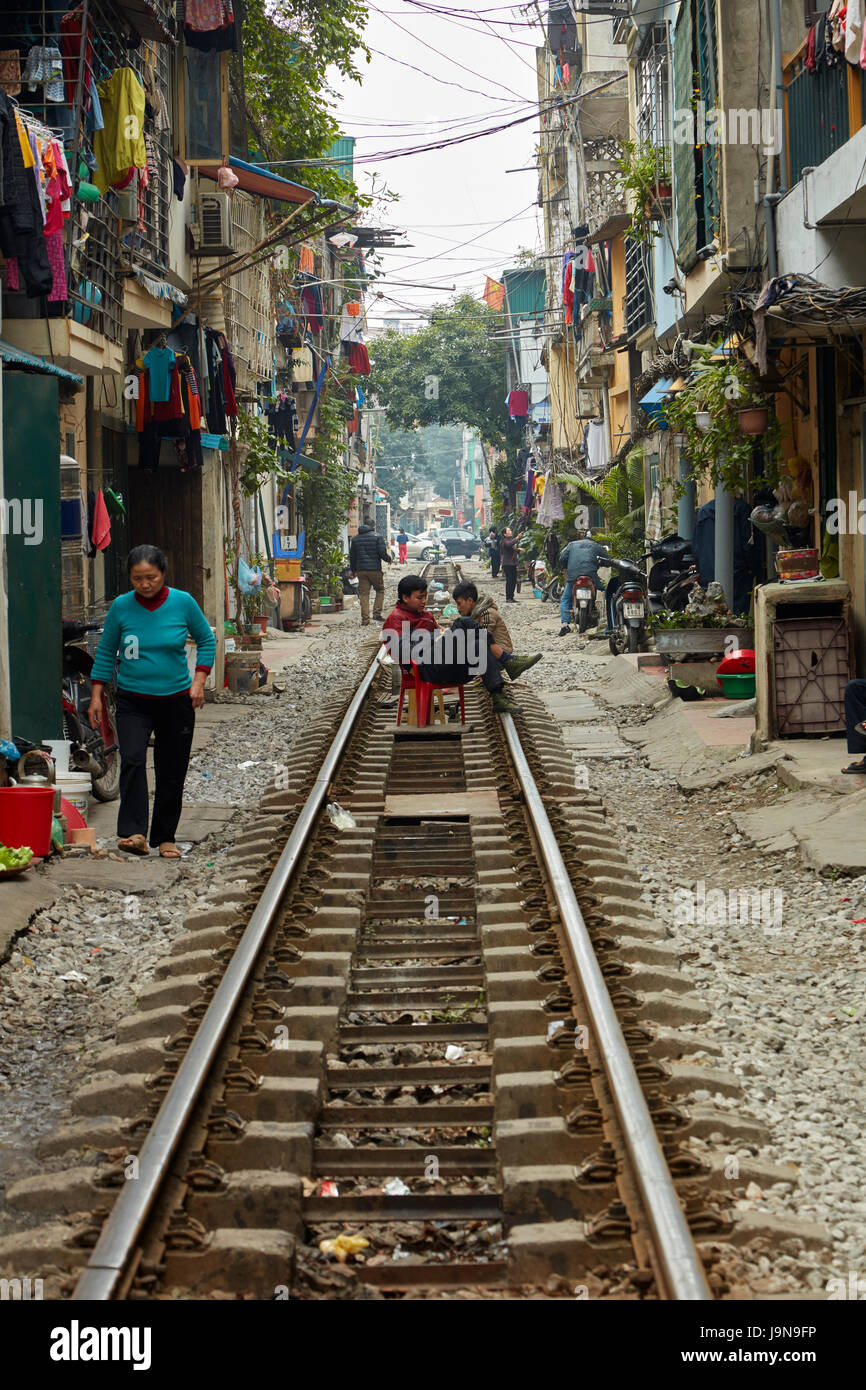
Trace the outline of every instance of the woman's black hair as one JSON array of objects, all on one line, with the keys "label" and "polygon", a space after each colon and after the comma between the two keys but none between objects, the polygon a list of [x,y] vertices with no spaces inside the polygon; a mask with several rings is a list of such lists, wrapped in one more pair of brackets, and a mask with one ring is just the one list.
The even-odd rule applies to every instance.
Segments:
[{"label": "woman's black hair", "polygon": [[168,567],[167,559],[163,551],[156,546],[149,544],[142,544],[131,548],[127,558],[127,572],[129,576],[133,567],[140,564],[151,564],[164,575],[167,571]]}]

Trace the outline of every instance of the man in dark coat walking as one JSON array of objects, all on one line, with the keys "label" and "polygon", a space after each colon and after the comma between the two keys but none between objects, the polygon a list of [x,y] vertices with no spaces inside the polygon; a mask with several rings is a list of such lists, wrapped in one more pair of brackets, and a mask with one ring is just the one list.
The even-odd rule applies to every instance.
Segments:
[{"label": "man in dark coat walking", "polygon": [[349,562],[352,575],[358,577],[362,627],[370,624],[369,601],[370,589],[375,591],[373,620],[381,622],[383,617],[384,583],[382,568],[382,560],[390,565],[391,557],[383,538],[368,524],[361,524],[350,545]]}]

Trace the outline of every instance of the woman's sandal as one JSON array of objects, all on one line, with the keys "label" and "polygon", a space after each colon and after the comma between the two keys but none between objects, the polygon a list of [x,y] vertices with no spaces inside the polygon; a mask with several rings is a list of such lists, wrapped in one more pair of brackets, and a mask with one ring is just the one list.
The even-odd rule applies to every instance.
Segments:
[{"label": "woman's sandal", "polygon": [[841,769],[842,774],[866,774],[866,756],[861,761],[853,763]]},{"label": "woman's sandal", "polygon": [[182,858],[182,853],[173,842],[163,842],[159,847],[159,856],[165,858]]},{"label": "woman's sandal", "polygon": [[145,835],[134,835],[117,840],[117,848],[122,851],[141,856],[148,856],[150,852]]}]

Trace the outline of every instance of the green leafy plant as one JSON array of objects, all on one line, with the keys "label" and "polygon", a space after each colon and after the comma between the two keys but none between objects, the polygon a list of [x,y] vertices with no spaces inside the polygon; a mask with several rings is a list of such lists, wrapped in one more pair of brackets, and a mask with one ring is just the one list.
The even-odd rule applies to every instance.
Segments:
[{"label": "green leafy plant", "polygon": [[669,154],[666,147],[624,140],[622,144],[623,153],[616,162],[620,178],[620,185],[630,204],[630,222],[626,233],[634,240],[649,245],[661,235],[657,214],[663,210],[663,201],[670,196],[671,175]]},{"label": "green leafy plant", "polygon": [[561,481],[578,485],[584,495],[600,508],[604,517],[604,526],[598,533],[598,539],[612,554],[624,559],[639,560],[644,552],[645,518],[644,491],[644,455],[642,449],[633,449],[622,461],[614,466],[602,479],[592,482],[571,474],[560,474]]},{"label": "green leafy plant", "polygon": [[731,614],[703,616],[686,611],[676,612],[663,610],[652,617],[653,628],[657,630],[695,630],[741,628],[748,628],[748,620]]},{"label": "green leafy plant", "polygon": [[[740,359],[728,357],[716,362],[709,359],[719,350],[716,345],[699,348],[699,356],[686,387],[664,403],[662,414],[669,428],[684,435],[686,456],[690,464],[690,475],[696,480],[707,478],[714,486],[721,482],[732,492],[745,488],[754,471],[756,437],[742,432],[738,411],[747,407],[771,404],[752,368]],[[766,431],[760,436],[762,448],[761,474],[770,486],[778,480],[781,460],[780,446],[783,435],[782,425],[771,409]]]},{"label": "green leafy plant", "polygon": [[263,418],[247,412],[241,412],[238,417],[239,463],[239,479],[241,490],[246,497],[253,497],[272,477],[281,478],[288,476],[280,463],[276,445]]}]

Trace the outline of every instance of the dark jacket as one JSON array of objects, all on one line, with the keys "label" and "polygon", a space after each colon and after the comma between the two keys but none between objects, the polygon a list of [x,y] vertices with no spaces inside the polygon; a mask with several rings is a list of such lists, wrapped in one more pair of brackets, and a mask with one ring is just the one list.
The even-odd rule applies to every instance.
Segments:
[{"label": "dark jacket", "polygon": [[359,526],[357,535],[351,541],[349,555],[350,569],[356,573],[367,571],[382,571],[382,559],[390,563],[390,556],[384,540],[367,524]]},{"label": "dark jacket", "polygon": [[512,566],[516,566],[518,562],[518,546],[517,539],[513,537],[512,538],[502,537],[500,544],[500,550],[501,562],[503,567]]},{"label": "dark jacket", "polygon": [[405,530],[401,530],[396,536],[396,540],[398,544],[407,544],[409,539],[408,535]]},{"label": "dark jacket", "polygon": [[558,562],[560,569],[565,569],[568,581],[572,582],[582,575],[586,575],[598,583],[598,565],[610,563],[605,549],[593,540],[584,538],[572,541],[561,552]]}]

